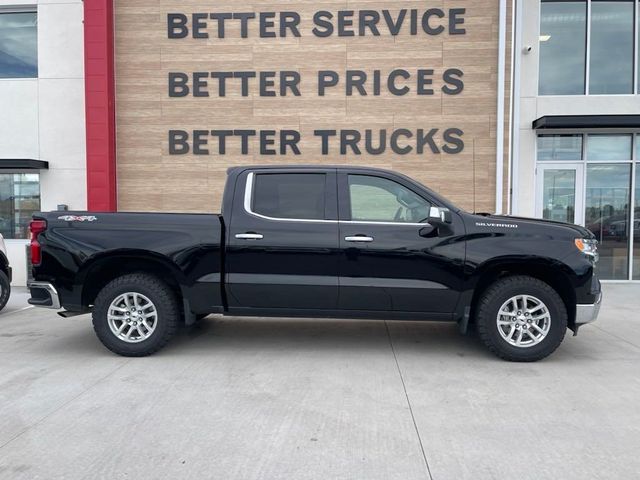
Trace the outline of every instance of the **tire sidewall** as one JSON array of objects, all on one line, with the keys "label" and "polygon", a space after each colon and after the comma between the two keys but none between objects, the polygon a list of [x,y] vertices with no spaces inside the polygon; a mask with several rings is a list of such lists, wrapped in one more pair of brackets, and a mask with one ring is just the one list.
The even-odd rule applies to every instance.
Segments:
[{"label": "tire sidewall", "polygon": [[[544,288],[533,282],[528,282],[524,279],[514,284],[507,284],[496,294],[491,296],[485,306],[484,311],[485,332],[491,342],[503,353],[510,358],[526,360],[543,358],[553,352],[562,341],[565,335],[567,327],[567,316],[565,307],[560,298],[551,287]],[[510,344],[499,334],[497,322],[497,315],[504,302],[517,295],[529,295],[537,298],[545,304],[550,314],[550,329],[546,337],[538,344],[528,347],[517,347]]]},{"label": "tire sidewall", "polygon": [[[175,307],[168,296],[164,295],[157,289],[160,285],[151,286],[144,282],[135,282],[122,279],[117,279],[106,286],[97,297],[93,312],[93,323],[96,334],[105,346],[111,350],[122,355],[145,355],[158,349],[166,343],[166,338],[169,334],[176,316]],[[157,313],[157,325],[151,336],[143,341],[135,343],[128,343],[118,338],[111,330],[108,324],[108,310],[112,301],[120,295],[128,292],[139,293],[147,297],[155,306]]]},{"label": "tire sidewall", "polygon": [[11,292],[11,288],[9,280],[7,275],[2,271],[0,271],[0,310],[2,310],[6,305],[10,297]]}]

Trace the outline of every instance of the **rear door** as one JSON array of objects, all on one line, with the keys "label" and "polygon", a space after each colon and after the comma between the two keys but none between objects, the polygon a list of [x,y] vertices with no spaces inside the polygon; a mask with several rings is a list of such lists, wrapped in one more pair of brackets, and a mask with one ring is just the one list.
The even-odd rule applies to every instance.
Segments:
[{"label": "rear door", "polygon": [[338,289],[338,237],[336,169],[287,169],[246,170],[238,176],[227,238],[226,263],[228,300],[230,308],[295,309],[337,309]]},{"label": "rear door", "polygon": [[435,313],[445,316],[454,311],[460,294],[464,253],[464,242],[455,240],[464,227],[458,215],[454,213],[452,227],[442,231],[427,223],[430,208],[435,203],[404,179],[380,172],[373,174],[340,170],[338,175],[340,220],[339,307],[348,310]]}]

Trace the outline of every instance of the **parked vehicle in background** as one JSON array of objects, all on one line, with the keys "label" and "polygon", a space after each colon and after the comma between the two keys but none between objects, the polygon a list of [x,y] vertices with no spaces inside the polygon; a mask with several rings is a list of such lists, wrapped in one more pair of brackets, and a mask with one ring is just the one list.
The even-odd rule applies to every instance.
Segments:
[{"label": "parked vehicle in background", "polygon": [[8,259],[6,247],[3,236],[0,233],[0,311],[4,308],[10,297],[11,291],[11,285],[12,271]]},{"label": "parked vehicle in background", "polygon": [[92,312],[95,332],[106,347],[124,356],[150,355],[165,345],[182,322],[189,324],[205,314],[457,321],[462,331],[473,325],[488,348],[503,359],[532,362],[550,354],[560,345],[568,327],[577,333],[579,326],[597,319],[602,294],[596,272],[597,252],[593,234],[581,226],[541,220],[465,212],[424,186],[400,174],[374,168],[310,166],[282,167],[233,167],[228,173],[221,214],[196,214],[51,212],[33,215],[31,253],[34,281],[30,284],[31,304],[65,310],[64,316]]}]

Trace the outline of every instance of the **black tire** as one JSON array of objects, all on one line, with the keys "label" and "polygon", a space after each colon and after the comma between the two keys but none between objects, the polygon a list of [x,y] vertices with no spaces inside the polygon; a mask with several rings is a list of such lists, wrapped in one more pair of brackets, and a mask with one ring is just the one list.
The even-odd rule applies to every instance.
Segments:
[{"label": "black tire", "polygon": [[0,270],[0,310],[2,310],[6,305],[10,297],[11,291],[10,281],[9,281],[8,277],[4,272]]},{"label": "black tire", "polygon": [[[508,361],[523,362],[537,361],[546,357],[555,351],[563,340],[567,329],[567,311],[564,303],[556,291],[548,284],[535,278],[526,276],[512,276],[498,280],[484,292],[478,303],[476,311],[476,323],[478,334],[483,343],[497,356]],[[529,295],[535,297],[544,303],[548,310],[550,318],[550,326],[546,337],[536,344],[526,347],[512,345],[503,338],[498,329],[497,319],[498,313],[505,302],[516,295]]]},{"label": "black tire", "polygon": [[[98,337],[105,347],[117,354],[130,357],[140,357],[152,354],[164,347],[177,331],[180,315],[176,298],[174,293],[164,282],[153,276],[140,273],[124,275],[108,283],[99,293],[95,301],[92,316],[94,329]],[[157,317],[155,329],[149,337],[137,343],[129,343],[119,338],[111,329],[108,322],[108,311],[111,304],[117,297],[128,292],[138,293],[147,297],[155,306],[157,313]]]}]

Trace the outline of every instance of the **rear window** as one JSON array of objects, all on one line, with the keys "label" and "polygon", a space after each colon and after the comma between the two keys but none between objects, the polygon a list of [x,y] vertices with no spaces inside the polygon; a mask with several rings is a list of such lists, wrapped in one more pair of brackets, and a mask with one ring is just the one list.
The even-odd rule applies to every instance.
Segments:
[{"label": "rear window", "polygon": [[254,183],[252,208],[253,212],[270,217],[290,219],[325,219],[325,189],[326,175],[322,173],[311,173],[305,174],[295,173],[285,173],[281,174],[256,174]]}]

